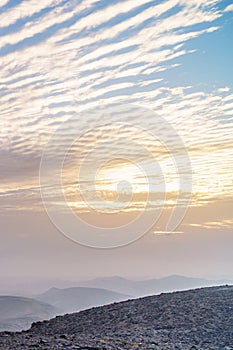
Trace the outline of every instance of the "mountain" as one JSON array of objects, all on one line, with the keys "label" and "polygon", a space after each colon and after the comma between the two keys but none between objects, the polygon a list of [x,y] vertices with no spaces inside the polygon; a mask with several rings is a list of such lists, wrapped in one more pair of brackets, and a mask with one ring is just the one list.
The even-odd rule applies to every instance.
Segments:
[{"label": "mountain", "polygon": [[128,299],[129,296],[114,292],[95,288],[76,287],[72,288],[66,288],[64,289],[52,288],[46,292],[33,298],[29,298],[16,296],[0,296],[0,331],[18,331],[29,328],[33,322],[48,319],[60,314],[83,310],[94,306],[98,306]]},{"label": "mountain", "polygon": [[29,328],[33,322],[41,320],[48,319],[56,315],[57,310],[52,306],[34,299],[22,297],[14,296],[0,296],[0,330],[3,331],[3,330],[16,331]]},{"label": "mountain", "polygon": [[113,302],[125,300],[130,296],[106,290],[97,288],[77,287],[73,287],[71,288],[60,289],[58,288],[52,288],[46,292],[37,296],[36,295],[36,299],[41,301],[52,305],[61,311],[59,313],[66,313],[78,311],[86,309],[94,306],[98,306],[108,304]]},{"label": "mountain", "polygon": [[59,316],[49,321],[38,322],[33,324],[29,331],[18,333],[0,333],[0,348],[5,350],[54,349],[81,349],[98,350],[103,349],[146,350],[150,349],[163,350],[211,350],[228,350],[233,348],[233,286],[221,286],[170,293],[163,293],[159,295],[146,297],[94,308],[64,316]]},{"label": "mountain", "polygon": [[174,291],[185,290],[193,288],[204,287],[223,284],[223,281],[213,281],[205,279],[188,277],[176,275],[170,276],[158,279],[152,279],[141,281],[134,281],[117,276],[113,277],[98,278],[88,281],[83,282],[79,285],[90,287],[102,288],[118,292],[119,293],[127,294],[131,295],[135,297],[151,295],[156,294],[163,292],[170,292]]},{"label": "mountain", "polygon": [[139,291],[137,289],[137,284],[140,282],[137,282],[124,278],[118,276],[114,276],[112,277],[108,277],[96,278],[92,280],[81,282],[80,285],[92,288],[101,288],[117,292],[134,296],[137,296]]}]

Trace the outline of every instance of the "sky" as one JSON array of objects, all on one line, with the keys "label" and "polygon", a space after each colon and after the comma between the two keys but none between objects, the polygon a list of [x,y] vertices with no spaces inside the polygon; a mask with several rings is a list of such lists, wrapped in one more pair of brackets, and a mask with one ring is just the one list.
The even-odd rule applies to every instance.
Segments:
[{"label": "sky", "polygon": [[221,278],[233,278],[232,246],[233,242],[232,183],[233,68],[232,63],[233,2],[229,0],[167,0],[163,1],[131,0],[42,0],[0,0],[0,129],[1,158],[0,209],[1,230],[0,237],[0,281],[5,285],[15,285],[12,281],[75,280],[103,276],[117,275],[133,278],[147,278],[172,274]]}]

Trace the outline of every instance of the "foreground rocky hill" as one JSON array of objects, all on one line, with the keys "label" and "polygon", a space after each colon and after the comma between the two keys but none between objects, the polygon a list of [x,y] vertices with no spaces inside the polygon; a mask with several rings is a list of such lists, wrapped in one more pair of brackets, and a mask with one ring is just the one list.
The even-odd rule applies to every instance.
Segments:
[{"label": "foreground rocky hill", "polygon": [[171,349],[183,349],[192,350],[197,349],[208,350],[215,349],[228,350],[233,349],[233,286],[222,286],[170,293],[136,299],[95,308],[63,316],[59,316],[49,321],[34,323],[29,331],[18,333],[0,333],[0,348],[5,350],[26,349],[94,349],[158,349],[162,350]]}]

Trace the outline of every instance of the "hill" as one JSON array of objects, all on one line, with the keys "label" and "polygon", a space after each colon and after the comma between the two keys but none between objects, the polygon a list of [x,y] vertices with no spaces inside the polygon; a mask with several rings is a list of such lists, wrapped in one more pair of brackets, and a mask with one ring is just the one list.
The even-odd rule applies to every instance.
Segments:
[{"label": "hill", "polygon": [[52,306],[40,301],[29,298],[14,296],[0,296],[0,330],[8,330],[15,331],[29,328],[33,322],[46,319],[53,317],[57,314],[57,310]]},{"label": "hill", "polygon": [[[223,281],[216,281],[200,278],[196,278],[188,277],[177,275],[171,275],[163,278],[135,281],[123,278],[118,276],[99,278],[83,282],[80,285],[88,287],[102,288],[137,297],[158,294],[162,292],[168,292],[191,289],[195,288],[204,287],[223,284]],[[229,282],[224,282],[224,284]]]},{"label": "hill", "polygon": [[59,316],[49,321],[34,323],[29,331],[18,333],[0,333],[0,348],[5,350],[54,349],[107,349],[142,350],[146,349],[169,350],[179,349],[186,350],[228,350],[233,349],[233,286],[219,286],[164,294],[136,299],[95,308],[64,316]]},{"label": "hill", "polygon": [[59,313],[69,313],[86,309],[95,306],[99,306],[112,303],[118,301],[126,300],[130,296],[98,288],[76,287],[66,288],[62,289],[58,288],[52,288],[46,292],[37,296],[36,299],[41,301],[52,305],[61,311]]}]

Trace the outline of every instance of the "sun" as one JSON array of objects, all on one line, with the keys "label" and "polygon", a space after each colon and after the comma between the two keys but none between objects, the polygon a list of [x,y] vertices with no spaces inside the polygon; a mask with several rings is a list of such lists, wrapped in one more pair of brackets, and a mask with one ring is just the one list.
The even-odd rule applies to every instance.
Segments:
[{"label": "sun", "polygon": [[131,192],[132,194],[139,193],[143,193],[148,191],[148,185],[146,177],[142,169],[137,165],[131,162],[120,159],[117,159],[112,161],[108,162],[101,167],[97,173],[96,178],[96,190],[103,191],[112,192],[110,193],[119,192]]}]

